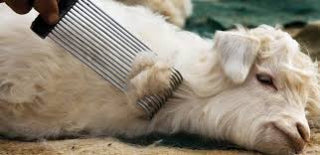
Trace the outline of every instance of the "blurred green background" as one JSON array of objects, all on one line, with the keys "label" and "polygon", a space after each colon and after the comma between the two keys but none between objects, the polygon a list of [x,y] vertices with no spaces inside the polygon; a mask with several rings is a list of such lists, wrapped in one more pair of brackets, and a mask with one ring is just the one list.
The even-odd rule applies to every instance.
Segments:
[{"label": "blurred green background", "polygon": [[257,26],[261,24],[266,24],[274,26],[279,24],[285,27],[300,26],[304,26],[310,21],[320,20],[320,0],[193,0],[194,8],[194,12],[190,19],[188,20],[186,25],[186,29],[199,33],[203,36],[207,37],[211,37],[215,30],[224,30],[232,28],[236,24],[241,24],[245,26],[252,27]]}]

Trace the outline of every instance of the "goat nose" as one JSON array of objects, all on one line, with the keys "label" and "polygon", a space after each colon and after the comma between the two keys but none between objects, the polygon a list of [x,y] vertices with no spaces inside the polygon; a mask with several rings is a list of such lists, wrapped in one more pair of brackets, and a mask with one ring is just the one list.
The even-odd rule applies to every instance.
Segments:
[{"label": "goat nose", "polygon": [[300,153],[304,148],[304,147],[310,139],[310,131],[308,126],[303,124],[299,122],[293,123],[293,125],[288,125],[290,124],[282,122],[278,122],[274,124],[275,128],[279,131],[285,136],[292,148],[293,150],[294,148],[295,153]]},{"label": "goat nose", "polygon": [[298,122],[297,124],[296,122],[296,127],[299,134],[302,139],[306,142],[308,142],[310,139],[310,134],[309,127],[304,126],[303,124]]}]

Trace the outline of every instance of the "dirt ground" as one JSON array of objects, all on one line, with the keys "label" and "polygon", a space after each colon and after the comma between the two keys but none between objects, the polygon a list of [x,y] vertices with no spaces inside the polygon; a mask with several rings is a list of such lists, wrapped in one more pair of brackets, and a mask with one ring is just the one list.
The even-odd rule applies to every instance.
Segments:
[{"label": "dirt ground", "polygon": [[[10,141],[4,140],[0,140],[0,155],[90,155],[94,154],[105,155],[260,155],[260,153],[238,150],[229,150],[225,151],[221,150],[195,150],[183,148],[173,147],[168,147],[152,145],[146,146],[141,146],[128,143],[125,143],[113,138],[92,138],[90,139],[75,139],[52,141],[26,142]],[[313,155],[320,154],[320,132],[313,135],[313,142],[306,149],[303,154],[309,155]]]},{"label": "dirt ground", "polygon": [[26,142],[4,141],[0,141],[0,154],[29,155],[33,154],[36,155],[58,155],[62,154],[73,155],[86,155],[91,154],[114,155],[158,155],[156,154],[167,155],[171,154],[176,155],[206,155],[204,154],[213,155],[219,155],[223,154],[228,155],[244,154],[248,154],[249,152],[230,151],[206,150],[194,150],[179,148],[170,148],[166,147],[150,146],[144,147],[132,145],[121,142],[116,139],[110,138],[106,138],[102,139],[82,139],[70,140],[54,141],[32,142]]}]

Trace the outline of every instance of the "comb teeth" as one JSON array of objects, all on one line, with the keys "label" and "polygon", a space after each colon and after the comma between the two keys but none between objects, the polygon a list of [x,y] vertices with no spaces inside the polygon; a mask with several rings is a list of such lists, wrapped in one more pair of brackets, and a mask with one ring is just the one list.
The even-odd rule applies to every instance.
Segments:
[{"label": "comb teeth", "polygon": [[[132,62],[139,52],[153,52],[145,45],[108,15],[89,0],[68,0],[59,2],[59,6],[62,18],[57,25],[53,26],[46,25],[44,21],[39,16],[32,24],[31,29],[41,37],[46,38],[47,36],[64,48],[70,53],[120,90],[125,91],[127,88],[127,78],[129,73],[130,73]],[[172,74],[170,84],[170,89],[166,91],[164,96],[153,95],[144,97],[137,102],[138,105],[143,108],[150,118],[155,114],[172,94],[173,90],[184,80],[178,70],[172,69]]]}]

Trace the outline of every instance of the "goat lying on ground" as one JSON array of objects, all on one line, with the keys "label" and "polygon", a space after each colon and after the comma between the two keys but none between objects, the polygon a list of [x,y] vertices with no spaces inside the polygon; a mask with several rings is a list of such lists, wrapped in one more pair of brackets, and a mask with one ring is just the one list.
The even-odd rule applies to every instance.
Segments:
[{"label": "goat lying on ground", "polygon": [[[170,134],[182,131],[201,135],[214,139],[230,141],[246,148],[274,154],[282,154],[302,151],[310,136],[310,132],[306,115],[318,115],[319,92],[316,66],[307,55],[300,52],[298,44],[286,33],[268,26],[263,26],[250,30],[240,30],[229,32],[217,32],[213,41],[204,39],[194,34],[180,30],[166,22],[160,17],[143,8],[127,7],[112,1],[104,1],[99,3],[103,9],[158,53],[157,58],[144,54],[140,55],[133,66],[132,75],[128,82],[130,87],[126,93],[122,93],[113,87],[84,65],[49,40],[43,41],[33,34],[27,27],[36,16],[24,17],[13,15],[2,5],[0,9],[1,20],[0,27],[0,132],[11,137],[21,137],[29,139],[77,135],[84,133],[94,136],[105,135],[121,135],[132,137],[156,132]],[[140,119],[144,112],[135,105],[136,100],[142,96],[157,93],[168,87],[169,75],[169,69],[172,65],[181,72],[185,80],[183,84],[175,94],[151,120]]]}]

